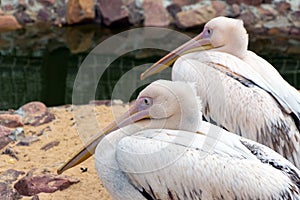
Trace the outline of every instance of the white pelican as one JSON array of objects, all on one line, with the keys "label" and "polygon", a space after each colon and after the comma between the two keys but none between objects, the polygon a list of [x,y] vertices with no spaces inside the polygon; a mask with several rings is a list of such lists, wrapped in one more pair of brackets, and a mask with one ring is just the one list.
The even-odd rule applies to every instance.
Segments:
[{"label": "white pelican", "polygon": [[201,33],[192,40],[186,43],[164,57],[152,66],[145,72],[141,76],[142,79],[158,72],[168,67],[175,61],[172,72],[172,80],[192,82],[196,82],[198,95],[201,97],[203,104],[203,113],[206,120],[224,128],[229,131],[258,142],[268,146],[282,155],[292,162],[299,168],[300,166],[300,96],[299,92],[285,81],[271,64],[251,51],[247,50],[248,42],[248,35],[241,20],[234,19],[223,17],[217,17],[208,22]]},{"label": "white pelican", "polygon": [[[218,127],[202,121],[201,110],[201,103],[192,84],[159,80],[151,84],[141,92],[135,104],[122,116],[106,128],[104,132],[100,134],[85,148],[58,170],[58,174],[80,162],[95,151],[95,147],[98,143],[95,155],[95,164],[100,178],[103,184],[110,193],[114,199],[219,199],[300,199],[300,175],[298,169],[277,153],[265,146],[228,132]],[[117,129],[118,124],[121,129]]]}]

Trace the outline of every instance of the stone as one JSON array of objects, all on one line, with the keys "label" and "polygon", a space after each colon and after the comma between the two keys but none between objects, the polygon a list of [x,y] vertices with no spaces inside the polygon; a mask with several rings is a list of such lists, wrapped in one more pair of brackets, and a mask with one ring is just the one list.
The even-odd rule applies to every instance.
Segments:
[{"label": "stone", "polygon": [[58,190],[63,190],[67,188],[71,185],[79,182],[79,180],[77,179],[62,175],[50,174],[41,174],[37,175],[29,174],[28,175],[19,180],[14,186],[18,193],[25,196],[32,196],[38,194],[42,192],[47,193],[52,193]]},{"label": "stone", "polygon": [[122,0],[98,0],[99,7],[103,18],[103,23],[108,26],[112,25],[114,23],[128,22],[129,12],[126,6],[123,4]]},{"label": "stone", "polygon": [[278,14],[276,11],[271,8],[267,8],[261,7],[257,9],[259,14],[259,15],[263,21],[267,21],[274,20]]},{"label": "stone", "polygon": [[25,174],[25,172],[12,169],[9,169],[3,172],[1,172],[0,176],[0,180],[3,182],[11,184],[12,183],[18,179],[18,177]]},{"label": "stone", "polygon": [[138,25],[141,24],[144,19],[144,15],[142,10],[141,8],[137,6],[135,2],[130,3],[132,4],[126,4],[129,12],[129,16],[128,19],[130,23],[134,25]]},{"label": "stone", "polygon": [[60,142],[58,141],[53,141],[48,143],[42,147],[41,146],[41,150],[47,151],[48,150],[54,147],[59,145]]},{"label": "stone", "polygon": [[145,19],[144,22],[144,26],[155,26],[159,27],[168,26],[170,23],[169,15],[167,11],[164,7],[162,1],[163,0],[144,0],[143,4],[144,14]]},{"label": "stone", "polygon": [[166,8],[170,15],[174,18],[175,18],[177,13],[182,11],[181,7],[177,4],[172,4],[168,6],[166,7],[168,8]]},{"label": "stone", "polygon": [[217,14],[217,16],[227,16],[227,10],[228,6],[225,2],[221,1],[211,1],[211,4],[212,6],[215,10]]},{"label": "stone", "polygon": [[19,160],[18,155],[17,157],[18,152],[13,149],[14,148],[8,147],[6,148],[5,149],[2,153],[3,154],[8,155],[13,158],[17,160]]},{"label": "stone", "polygon": [[239,19],[243,20],[245,26],[251,27],[252,25],[252,27],[257,23],[259,19],[256,17],[254,13],[249,10],[246,10],[242,11],[238,18]]},{"label": "stone", "polygon": [[12,131],[8,128],[4,126],[0,125],[0,138],[3,137],[4,137],[8,136],[11,132]]},{"label": "stone", "polygon": [[6,146],[12,141],[14,141],[8,137],[0,137],[0,150]]},{"label": "stone", "polygon": [[14,16],[10,15],[4,15],[0,16],[0,31],[7,30],[13,30],[22,28],[22,27],[19,23]]},{"label": "stone", "polygon": [[187,5],[195,4],[199,2],[201,2],[201,0],[173,0],[172,2],[174,3],[172,4],[176,4],[180,6],[181,7]]},{"label": "stone", "polygon": [[19,11],[21,12],[16,12],[14,15],[19,23],[23,25],[30,23],[33,23],[34,21],[26,11]]},{"label": "stone", "polygon": [[279,2],[276,2],[275,5],[276,10],[281,14],[284,14],[288,12],[291,8],[291,7],[290,3],[283,1]]},{"label": "stone", "polygon": [[226,0],[227,3],[231,5],[234,4],[243,4],[241,3],[249,5],[258,6],[263,3],[264,3],[263,0]]},{"label": "stone", "polygon": [[38,136],[32,135],[34,136],[28,136],[22,139],[17,145],[20,146],[30,146],[31,144],[40,140]]},{"label": "stone", "polygon": [[[20,108],[20,111],[23,116],[29,116],[33,117],[42,115],[46,113],[47,112],[47,108],[45,104],[41,102],[32,102],[28,103],[24,105]],[[19,112],[18,110],[17,112]]]},{"label": "stone", "polygon": [[67,12],[67,23],[70,24],[74,24],[79,23],[83,21],[89,20],[93,20],[95,16],[94,9],[94,1],[92,0],[70,0],[68,1]]},{"label": "stone", "polygon": [[37,2],[38,2],[44,6],[47,7],[52,5],[57,1],[55,0],[37,0]]},{"label": "stone", "polygon": [[22,117],[18,115],[12,114],[0,114],[0,125],[1,125],[11,128],[22,127],[24,125],[22,119]]},{"label": "stone", "polygon": [[41,102],[31,102],[24,105],[19,109],[16,112],[23,116],[23,120],[24,124],[28,125],[37,126],[43,124],[48,123],[55,119],[55,116],[51,113],[50,113],[45,105]]},{"label": "stone", "polygon": [[297,27],[300,27],[300,19],[299,21],[300,17],[300,11],[294,11],[296,12],[292,12],[288,14],[288,18],[290,22],[291,21],[292,24]]},{"label": "stone", "polygon": [[238,16],[240,13],[240,6],[238,4],[234,4],[231,6],[232,16],[234,17]]},{"label": "stone", "polygon": [[0,199],[7,200],[15,200],[23,198],[20,196],[22,195],[20,195],[15,191],[11,188],[9,184],[2,182],[0,182]]},{"label": "stone", "polygon": [[203,6],[192,10],[184,11],[177,13],[176,18],[176,25],[181,28],[189,28],[202,25],[209,21],[209,20],[213,18],[217,15],[214,9],[210,6]]},{"label": "stone", "polygon": [[51,11],[47,10],[49,9],[43,8],[39,10],[37,14],[37,20],[46,22],[51,21],[52,17]]},{"label": "stone", "polygon": [[278,16],[275,20],[269,21],[263,24],[264,27],[269,29],[283,27],[287,27],[292,25],[289,23],[287,18],[282,16]]}]

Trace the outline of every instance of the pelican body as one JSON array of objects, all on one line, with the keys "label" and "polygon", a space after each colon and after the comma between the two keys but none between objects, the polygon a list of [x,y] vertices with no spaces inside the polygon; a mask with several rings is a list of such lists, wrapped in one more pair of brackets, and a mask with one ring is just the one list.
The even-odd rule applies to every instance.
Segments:
[{"label": "pelican body", "polygon": [[80,163],[86,156],[95,153],[95,163],[99,177],[105,187],[114,199],[159,199],[163,200],[172,199],[251,199],[300,199],[300,185],[299,170],[290,162],[269,148],[265,146],[231,133],[207,122],[203,122],[201,112],[202,106],[194,85],[189,83],[165,81],[160,80],[151,84],[142,91],[129,111],[113,122],[91,141],[88,146],[82,149],[78,154],[63,165],[58,171],[58,174]]},{"label": "pelican body", "polygon": [[292,162],[299,168],[300,164],[300,93],[285,81],[272,65],[251,51],[247,50],[248,42],[248,35],[241,20],[234,19],[223,17],[217,17],[208,22],[201,33],[192,40],[179,47],[161,59],[140,76],[142,79],[159,72],[174,63],[172,71],[172,80],[176,81],[195,82],[197,86],[197,94],[201,97],[203,106],[202,112],[206,120],[219,126],[231,132],[266,145],[282,155]]}]

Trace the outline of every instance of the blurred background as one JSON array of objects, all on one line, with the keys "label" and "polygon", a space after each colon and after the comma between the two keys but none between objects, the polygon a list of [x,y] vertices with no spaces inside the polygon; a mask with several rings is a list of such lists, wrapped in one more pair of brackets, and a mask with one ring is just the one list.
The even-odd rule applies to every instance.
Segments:
[{"label": "blurred background", "polygon": [[[15,109],[30,101],[41,101],[48,106],[54,106],[72,103],[72,93],[74,81],[80,65],[91,50],[104,40],[118,33],[134,28],[147,26],[164,27],[176,30],[192,37],[201,32],[204,24],[212,18],[222,15],[242,19],[249,33],[250,40],[249,49],[257,53],[272,64],[290,84],[300,90],[300,20],[299,1],[279,0],[275,1],[261,0],[232,0],[220,1],[186,0],[54,0],[1,0],[0,19],[0,110]],[[120,57],[111,64],[105,71],[98,84],[96,98],[101,100],[110,99],[113,87],[123,74],[134,67],[147,63],[153,63],[168,52],[155,49],[142,49],[131,52]],[[169,71],[165,71],[163,76],[170,77]],[[137,78],[142,71],[137,73]]]}]

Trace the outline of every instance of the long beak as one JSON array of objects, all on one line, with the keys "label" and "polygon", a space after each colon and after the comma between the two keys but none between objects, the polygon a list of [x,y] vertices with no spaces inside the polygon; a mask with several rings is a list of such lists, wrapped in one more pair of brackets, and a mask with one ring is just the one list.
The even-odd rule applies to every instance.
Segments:
[{"label": "long beak", "polygon": [[140,79],[142,80],[163,70],[172,65],[179,57],[188,53],[199,51],[208,50],[213,48],[210,42],[210,39],[204,39],[202,35],[202,33],[201,33],[195,37],[181,46],[177,48],[173,51],[168,54],[157,62],[155,63],[143,73],[141,74]]},{"label": "long beak", "polygon": [[103,132],[102,132],[98,134],[89,142],[87,146],[82,148],[77,154],[63,164],[57,171],[58,175],[69,169],[79,164],[87,159],[93,155],[98,144],[102,139],[104,136],[120,128],[141,120],[144,119],[148,119],[150,118],[148,110],[145,110],[139,111],[136,102],[131,108],[116,120],[103,129]]}]

